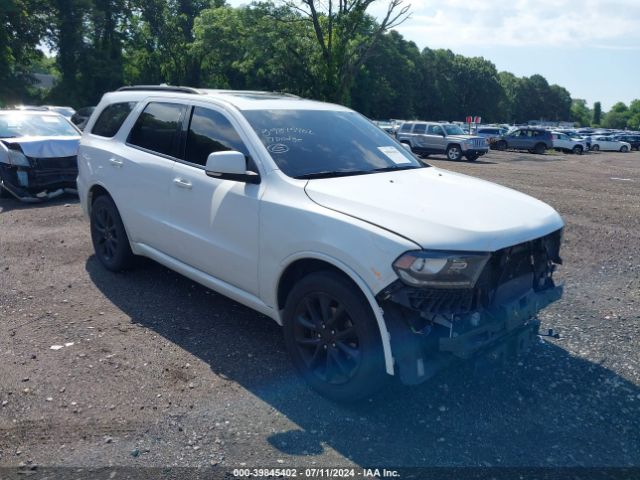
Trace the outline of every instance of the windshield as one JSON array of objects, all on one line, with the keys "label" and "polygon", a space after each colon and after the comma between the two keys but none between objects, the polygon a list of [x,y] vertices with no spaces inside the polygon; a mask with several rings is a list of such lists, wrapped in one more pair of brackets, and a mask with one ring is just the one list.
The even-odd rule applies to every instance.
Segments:
[{"label": "windshield", "polygon": [[243,112],[278,166],[285,174],[297,178],[325,177],[373,173],[380,171],[424,167],[415,157],[386,133],[359,114],[351,111],[297,110],[248,110]]},{"label": "windshield", "polygon": [[10,138],[26,136],[79,136],[78,131],[63,117],[56,115],[48,115],[17,113],[12,112],[10,113],[0,113],[0,138]]},{"label": "windshield", "polygon": [[442,126],[446,132],[447,135],[465,135],[465,133],[462,129],[462,128],[456,125],[442,125]]}]

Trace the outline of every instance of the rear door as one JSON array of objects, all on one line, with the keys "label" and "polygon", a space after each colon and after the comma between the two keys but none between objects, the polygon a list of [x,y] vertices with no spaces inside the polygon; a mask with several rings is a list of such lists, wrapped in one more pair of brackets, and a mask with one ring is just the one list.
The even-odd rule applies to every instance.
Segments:
[{"label": "rear door", "polygon": [[445,133],[441,126],[436,124],[429,124],[427,128],[427,136],[428,145],[430,150],[437,153],[441,153],[445,151],[446,147],[446,140]]},{"label": "rear door", "polygon": [[167,221],[168,197],[173,165],[178,153],[180,128],[187,109],[186,105],[178,101],[173,102],[164,98],[147,102],[128,135],[121,155],[115,155],[112,165],[119,176],[119,181],[110,184],[118,187],[119,191],[115,196],[120,210],[128,213],[125,222],[134,233],[132,241],[142,243],[166,253],[172,248]]},{"label": "rear door", "polygon": [[426,134],[427,130],[427,125],[423,123],[416,123],[413,128],[412,132],[413,142],[414,148],[425,151],[429,151],[429,142],[428,138]]}]

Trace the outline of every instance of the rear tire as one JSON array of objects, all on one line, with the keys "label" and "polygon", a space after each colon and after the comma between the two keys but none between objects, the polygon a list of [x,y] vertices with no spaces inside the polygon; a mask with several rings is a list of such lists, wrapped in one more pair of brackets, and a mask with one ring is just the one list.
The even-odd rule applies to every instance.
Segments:
[{"label": "rear tire", "polygon": [[581,145],[577,145],[573,147],[572,152],[577,155],[581,155],[583,152],[583,147],[579,146]]},{"label": "rear tire", "polygon": [[132,267],[135,258],[131,250],[129,240],[127,234],[116,206],[112,199],[106,195],[101,195],[92,203],[90,219],[92,241],[96,255],[104,267],[111,271],[119,271],[128,269]]},{"label": "rear tire", "polygon": [[535,145],[534,150],[533,150],[535,154],[544,154],[546,151],[546,145],[542,143],[539,143]]},{"label": "rear tire", "polygon": [[0,186],[0,198],[7,198],[11,197],[11,195],[1,184]]},{"label": "rear tire", "polygon": [[595,144],[597,145],[592,145],[591,147],[591,151],[598,152],[600,149],[599,145]]},{"label": "rear tire", "polygon": [[445,152],[448,159],[452,161],[458,161],[462,158],[462,153],[461,148],[457,145],[451,145],[447,147],[446,152]]},{"label": "rear tire", "polygon": [[382,343],[377,323],[369,304],[356,286],[343,276],[331,271],[320,271],[308,275],[298,282],[287,297],[283,318],[283,327],[285,343],[295,367],[312,388],[325,397],[338,402],[352,402],[368,397],[383,387],[387,380]]},{"label": "rear tire", "polygon": [[623,146],[620,148],[620,152],[625,153],[629,151],[628,147],[624,146]]}]

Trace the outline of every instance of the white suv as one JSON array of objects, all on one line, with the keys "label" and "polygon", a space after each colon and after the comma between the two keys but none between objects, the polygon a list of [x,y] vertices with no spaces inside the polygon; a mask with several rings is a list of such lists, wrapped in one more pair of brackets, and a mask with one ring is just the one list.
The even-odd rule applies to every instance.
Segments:
[{"label": "white suv", "polygon": [[297,369],[317,391],[334,400],[352,400],[371,395],[393,374],[408,384],[418,384],[455,359],[475,357],[485,352],[510,354],[523,351],[539,331],[538,311],[561,296],[562,286],[556,286],[551,276],[558,262],[563,221],[551,207],[530,197],[504,187],[423,164],[395,140],[359,114],[344,107],[274,93],[202,90],[180,87],[126,87],[104,96],[89,120],[80,144],[78,188],[83,209],[91,223],[91,234],[97,257],[108,270],[119,271],[131,266],[135,255],[145,256],[270,317],[283,326],[285,342]]}]

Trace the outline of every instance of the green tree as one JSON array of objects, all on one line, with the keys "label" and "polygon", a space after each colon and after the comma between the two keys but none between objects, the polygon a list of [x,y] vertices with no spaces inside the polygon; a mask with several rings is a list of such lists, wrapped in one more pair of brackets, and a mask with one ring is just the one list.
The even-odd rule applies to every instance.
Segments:
[{"label": "green tree", "polygon": [[612,108],[604,117],[602,124],[605,128],[618,129],[622,129],[626,128],[628,122],[631,117],[631,113],[626,105],[622,102],[617,102]]},{"label": "green tree", "polygon": [[583,127],[590,126],[591,122],[592,114],[590,110],[587,106],[586,100],[582,99],[573,99],[571,106],[571,120]]},{"label": "green tree", "polygon": [[287,3],[288,7],[300,13],[301,18],[312,28],[321,53],[320,73],[323,87],[323,97],[329,100],[344,103],[349,102],[349,93],[359,70],[371,55],[383,34],[392,28],[399,25],[408,18],[409,6],[403,4],[404,0],[390,0],[381,22],[376,22],[366,12],[375,0],[330,0],[323,1],[314,0],[292,0]]},{"label": "green tree", "polygon": [[1,0],[0,5],[0,106],[9,103],[19,103],[35,94],[30,88],[34,80],[31,74],[32,66],[40,60],[43,56],[38,46],[43,38],[46,30],[46,18],[47,6],[45,0]]},{"label": "green tree", "polygon": [[636,99],[631,102],[629,108],[629,112],[630,116],[627,122],[627,128],[634,130],[640,130],[640,99]]},{"label": "green tree", "polygon": [[601,121],[602,119],[602,115],[601,102],[598,101],[594,103],[593,116],[593,120],[592,122],[593,126],[600,126]]}]

